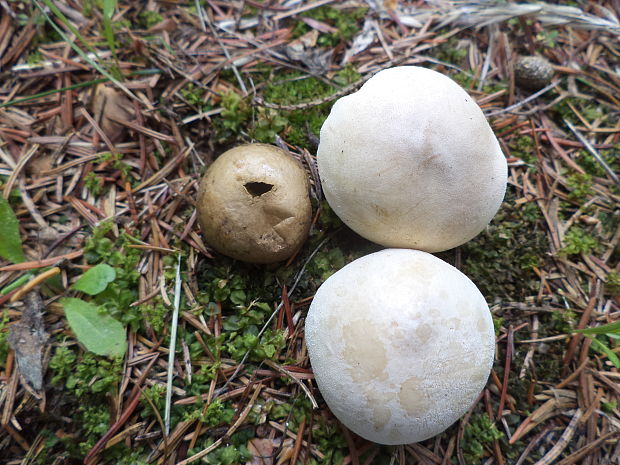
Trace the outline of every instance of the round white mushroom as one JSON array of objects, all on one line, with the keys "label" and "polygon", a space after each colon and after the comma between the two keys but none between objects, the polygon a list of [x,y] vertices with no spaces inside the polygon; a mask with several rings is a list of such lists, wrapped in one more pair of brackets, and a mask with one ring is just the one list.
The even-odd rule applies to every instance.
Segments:
[{"label": "round white mushroom", "polygon": [[420,251],[400,249],[387,249],[355,260],[330,277],[319,289],[310,307],[305,326],[306,343],[317,385],[325,401],[339,420],[361,437],[383,444],[403,444],[421,441],[438,434],[455,422],[470,408],[485,385],[493,363],[495,342],[493,320],[484,298],[472,281],[455,268],[430,254]]},{"label": "round white mushroom", "polygon": [[507,177],[507,164],[498,142],[482,112],[471,96],[450,78],[432,70],[413,66],[402,66],[378,72],[358,92],[338,99],[321,129],[318,153],[318,168],[326,198],[335,212],[346,224],[363,237],[388,247],[412,248],[434,252],[455,247],[473,238],[489,223],[501,204],[505,192]]},{"label": "round white mushroom", "polygon": [[278,147],[265,144],[247,144],[229,150],[218,157],[208,169],[200,184],[197,200],[198,219],[207,242],[219,252],[242,261],[254,263],[271,263],[287,259],[302,246],[308,234],[311,222],[311,208],[308,177],[300,163]]}]

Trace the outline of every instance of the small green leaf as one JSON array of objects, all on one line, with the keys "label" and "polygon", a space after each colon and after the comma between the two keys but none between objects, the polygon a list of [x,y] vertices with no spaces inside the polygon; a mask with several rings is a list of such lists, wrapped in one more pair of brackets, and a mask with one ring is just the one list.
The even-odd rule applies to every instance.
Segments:
[{"label": "small green leaf", "polygon": [[106,264],[100,264],[91,268],[84,273],[72,287],[76,290],[83,292],[90,295],[96,295],[104,291],[110,282],[114,281],[116,277],[116,272],[114,268]]},{"label": "small green leaf", "polygon": [[97,306],[77,298],[65,298],[61,300],[69,324],[79,341],[89,350],[99,355],[122,356],[126,350],[126,336],[124,327],[119,321],[107,315],[100,313]]},{"label": "small green leaf", "polygon": [[117,6],[117,0],[104,0],[103,5],[103,16],[109,20],[111,19]]},{"label": "small green leaf", "polygon": [[19,230],[19,223],[9,203],[4,197],[0,196],[0,256],[14,263],[19,263],[25,261]]},{"label": "small green leaf", "polygon": [[591,336],[592,342],[592,348],[597,351],[607,356],[609,360],[613,363],[616,368],[620,369],[620,360],[616,354],[606,345],[602,342]]},{"label": "small green leaf", "polygon": [[620,321],[615,322],[604,325],[591,328],[587,328],[579,330],[575,330],[574,332],[588,335],[591,334],[601,334],[616,333],[620,333]]}]

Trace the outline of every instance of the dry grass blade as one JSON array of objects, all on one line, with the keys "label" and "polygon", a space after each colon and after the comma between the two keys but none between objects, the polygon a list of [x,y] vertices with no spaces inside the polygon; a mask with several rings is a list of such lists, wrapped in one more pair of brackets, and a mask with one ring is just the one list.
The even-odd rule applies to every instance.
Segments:
[{"label": "dry grass blade", "polygon": [[165,435],[168,436],[170,429],[170,419],[172,400],[172,393],[173,373],[175,362],[176,343],[181,294],[181,287],[182,283],[181,276],[181,257],[179,254],[177,263],[174,293],[174,302],[173,313],[171,321],[172,324],[168,363],[167,381],[166,388],[166,398],[164,419],[165,429]]}]

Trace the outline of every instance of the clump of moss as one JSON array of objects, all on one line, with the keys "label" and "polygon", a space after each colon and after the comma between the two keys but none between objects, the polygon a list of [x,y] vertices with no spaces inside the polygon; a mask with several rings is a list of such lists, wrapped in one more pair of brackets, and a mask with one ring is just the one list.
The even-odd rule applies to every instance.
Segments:
[{"label": "clump of moss", "polygon": [[163,16],[159,13],[154,11],[148,10],[144,10],[138,14],[138,21],[141,26],[146,29],[150,28],[163,21]]},{"label": "clump of moss", "polygon": [[[265,101],[283,105],[292,105],[320,100],[334,93],[338,89],[317,78],[304,75],[298,72],[284,73],[281,80],[271,82],[265,89],[264,94]],[[287,121],[284,137],[290,143],[296,145],[309,146],[311,136],[318,137],[322,125],[329,113],[333,102],[328,102],[320,105],[309,106],[301,110],[285,111],[279,112]],[[359,80],[361,76],[352,66],[348,65],[341,70],[333,77],[332,81],[339,86],[346,86]]]},{"label": "clump of moss", "polygon": [[444,62],[457,65],[461,64],[464,59],[467,55],[467,48],[459,44],[459,39],[453,36],[443,42],[432,49],[431,55],[437,59]]},{"label": "clump of moss", "polygon": [[9,333],[9,317],[8,312],[5,308],[0,315],[0,366],[2,367],[6,366],[6,359],[8,355],[9,350],[9,346],[7,338]]},{"label": "clump of moss", "polygon": [[537,160],[535,151],[534,150],[534,141],[532,137],[528,135],[523,135],[518,137],[511,139],[508,145],[512,156],[520,159],[529,164],[535,164]]},{"label": "clump of moss", "polygon": [[[299,110],[280,110],[250,105],[249,98],[244,98],[234,91],[229,91],[222,96],[221,105],[223,109],[219,117],[212,118],[216,141],[220,144],[231,144],[244,140],[251,139],[266,143],[274,143],[276,135],[280,135],[289,143],[304,147],[312,147],[312,139],[318,137],[321,126],[328,115],[333,101],[318,105],[311,105]],[[258,77],[266,82],[263,94],[264,101],[280,105],[292,105],[317,101],[334,93],[338,86],[345,86],[357,81],[361,76],[350,65],[337,72],[332,80],[335,85],[331,85],[323,80],[295,71],[285,72],[278,74],[279,79],[275,80],[271,70],[266,70]]]},{"label": "clump of moss", "polygon": [[140,274],[136,269],[140,256],[140,250],[127,247],[134,242],[129,234],[122,232],[119,237],[112,241],[108,236],[114,224],[108,221],[103,223],[94,229],[86,241],[84,249],[85,257],[89,264],[105,263],[115,268],[116,274],[116,279],[108,285],[106,289],[94,298],[93,302],[102,307],[113,317],[136,330],[140,329],[143,318],[138,307],[133,307],[129,305],[138,299],[138,282]]},{"label": "clump of moss", "polygon": [[560,251],[560,255],[570,255],[589,254],[597,249],[599,245],[598,240],[579,226],[572,226],[565,235],[564,240],[564,245]]},{"label": "clump of moss", "polygon": [[516,207],[512,200],[515,194],[509,190],[506,200],[493,220],[484,231],[471,241],[462,246],[463,270],[477,285],[485,297],[492,301],[499,299],[521,300],[538,292],[539,280],[533,269],[542,265],[547,249],[547,238],[540,224],[541,214],[536,203],[530,202]]},{"label": "clump of moss", "polygon": [[605,292],[610,295],[620,295],[620,273],[615,271],[611,271],[607,275],[605,283]]},{"label": "clump of moss", "polygon": [[461,444],[463,451],[464,457],[468,463],[480,463],[485,454],[485,446],[490,443],[503,437],[502,434],[491,420],[487,414],[476,414],[471,417],[469,423],[464,427],[463,438]]},{"label": "clump of moss", "polygon": [[[350,40],[359,30],[358,22],[365,16],[367,9],[365,7],[353,9],[339,9],[328,6],[322,6],[311,10],[302,14],[302,16],[326,23],[336,29],[334,32],[326,33],[322,33],[317,40],[317,46],[333,48],[341,42]],[[297,38],[310,31],[310,27],[300,20],[295,26],[293,30],[293,37]]]},{"label": "clump of moss", "polygon": [[575,173],[567,176],[567,186],[570,190],[569,194],[569,198],[577,202],[582,202],[594,194],[592,179],[592,176],[586,173]]},{"label": "clump of moss", "polygon": [[221,314],[223,331],[221,335],[209,337],[207,343],[212,353],[240,361],[248,352],[248,361],[259,362],[266,359],[271,359],[284,347],[284,333],[280,330],[269,328],[259,335],[260,331],[274,310],[276,301],[279,297],[278,292],[273,290],[279,288],[272,273],[262,273],[250,267],[237,266],[233,273],[232,260],[230,265],[206,269],[201,280],[207,283],[202,292],[201,299],[205,312],[210,315]]},{"label": "clump of moss", "polygon": [[[78,400],[78,410],[72,412],[73,422],[73,430],[81,440],[78,444],[71,435],[64,436],[63,441],[65,449],[73,456],[83,456],[109,428],[110,424],[107,396],[116,390],[120,382],[122,370],[122,358],[111,359],[101,357],[89,352],[81,352],[62,345],[57,347],[48,365],[52,376],[52,384],[62,387]],[[56,403],[61,406],[64,401],[56,399]],[[71,405],[75,405],[72,399]]]}]

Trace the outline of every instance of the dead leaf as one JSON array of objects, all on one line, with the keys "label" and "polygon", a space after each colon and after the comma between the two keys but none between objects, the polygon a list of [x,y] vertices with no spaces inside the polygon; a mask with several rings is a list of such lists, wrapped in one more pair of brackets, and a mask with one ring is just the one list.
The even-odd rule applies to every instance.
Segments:
[{"label": "dead leaf", "polygon": [[100,83],[95,90],[94,96],[92,102],[92,111],[95,119],[108,138],[114,143],[122,139],[126,130],[126,127],[113,120],[124,120],[129,121],[133,119],[134,111],[132,104],[124,94],[116,89]]},{"label": "dead leaf", "polygon": [[253,456],[251,460],[245,463],[247,465],[273,465],[273,452],[276,447],[276,441],[272,439],[251,439],[248,444],[248,449]]},{"label": "dead leaf", "polygon": [[34,157],[28,161],[26,168],[27,172],[31,175],[37,177],[44,176],[53,168],[53,164],[54,158],[52,154],[43,154]]},{"label": "dead leaf", "polygon": [[42,390],[44,369],[43,364],[43,356],[49,336],[44,327],[43,316],[44,305],[38,292],[34,291],[27,294],[24,299],[24,308],[20,321],[11,326],[8,341],[15,354],[19,371],[24,381],[38,392]]},{"label": "dead leaf", "polygon": [[168,18],[156,24],[147,30],[147,33],[158,33],[164,31],[169,32],[173,32],[177,27],[177,22],[172,18]]},{"label": "dead leaf", "polygon": [[315,43],[320,33],[316,30],[312,30],[296,40],[287,45],[285,51],[288,57],[293,60],[301,62],[308,68],[311,73],[323,75],[328,71],[330,67],[333,50],[328,50],[324,48],[317,48]]},{"label": "dead leaf", "polygon": [[372,44],[376,37],[377,25],[375,21],[369,18],[367,18],[364,23],[362,31],[354,37],[351,47],[346,51],[341,64],[346,64],[351,57],[367,49]]}]

